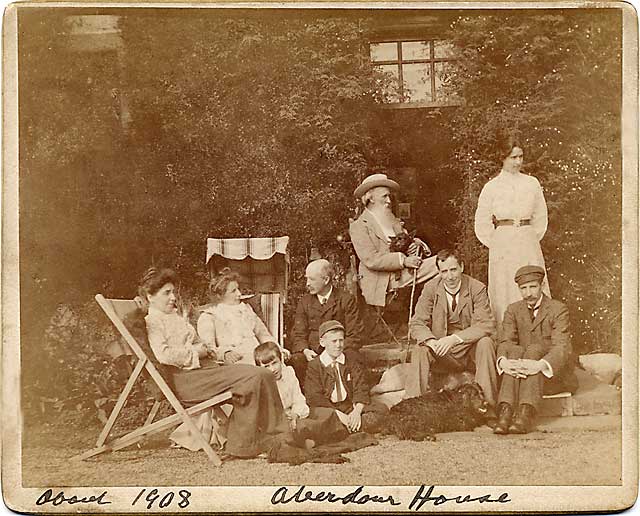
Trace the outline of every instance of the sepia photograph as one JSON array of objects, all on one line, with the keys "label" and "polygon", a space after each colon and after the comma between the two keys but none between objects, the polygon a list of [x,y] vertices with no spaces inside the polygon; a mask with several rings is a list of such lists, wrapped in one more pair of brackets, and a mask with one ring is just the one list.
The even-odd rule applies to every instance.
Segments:
[{"label": "sepia photograph", "polygon": [[248,3],[42,2],[11,3],[3,16],[2,351],[2,495],[8,509],[38,513],[253,512],[599,512],[625,510],[636,503],[638,487],[638,21],[633,5],[621,2]]}]

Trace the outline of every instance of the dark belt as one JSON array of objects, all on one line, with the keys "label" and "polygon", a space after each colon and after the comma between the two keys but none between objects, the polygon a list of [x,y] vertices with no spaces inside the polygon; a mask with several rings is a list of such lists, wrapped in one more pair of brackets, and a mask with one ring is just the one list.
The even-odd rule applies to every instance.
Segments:
[{"label": "dark belt", "polygon": [[517,227],[522,226],[526,226],[531,224],[531,219],[512,220],[514,219],[503,219],[499,220],[494,220],[494,227],[505,226],[513,226]]}]

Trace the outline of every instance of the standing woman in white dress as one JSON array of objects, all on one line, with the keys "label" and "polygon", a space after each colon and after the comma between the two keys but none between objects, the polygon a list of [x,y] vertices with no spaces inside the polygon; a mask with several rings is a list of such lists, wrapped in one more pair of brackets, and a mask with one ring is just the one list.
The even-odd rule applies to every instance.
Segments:
[{"label": "standing woman in white dress", "polygon": [[[534,177],[521,173],[523,161],[523,146],[514,138],[507,138],[503,145],[499,146],[502,169],[498,175],[486,183],[480,194],[475,215],[475,233],[479,241],[489,249],[488,286],[490,302],[497,321],[501,324],[506,306],[522,298],[514,278],[517,269],[525,265],[536,265],[546,268],[540,242],[546,232],[548,221],[547,207],[539,181]],[[548,281],[545,275],[543,286],[544,293],[550,296]]]}]

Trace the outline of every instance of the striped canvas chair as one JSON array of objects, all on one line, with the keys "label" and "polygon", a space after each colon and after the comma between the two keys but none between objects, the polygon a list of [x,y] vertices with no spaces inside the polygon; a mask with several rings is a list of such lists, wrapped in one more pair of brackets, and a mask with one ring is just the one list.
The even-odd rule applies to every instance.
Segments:
[{"label": "striped canvas chair", "polygon": [[206,261],[209,272],[212,276],[225,267],[229,267],[240,274],[248,280],[254,293],[261,294],[260,303],[265,324],[270,332],[277,339],[279,346],[284,347],[284,305],[286,301],[290,260],[288,250],[289,236],[279,237],[249,238],[207,238],[207,250]]}]

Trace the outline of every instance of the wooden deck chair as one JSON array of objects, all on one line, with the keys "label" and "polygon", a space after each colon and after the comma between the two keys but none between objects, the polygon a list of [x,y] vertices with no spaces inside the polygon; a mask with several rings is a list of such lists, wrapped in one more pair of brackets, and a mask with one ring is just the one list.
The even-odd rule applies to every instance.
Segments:
[{"label": "wooden deck chair", "polygon": [[[134,300],[126,300],[106,299],[99,293],[95,299],[122,336],[128,346],[138,360],[104,427],[97,440],[96,447],[76,457],[78,459],[84,460],[108,451],[115,451],[129,446],[138,442],[147,436],[169,429],[181,423],[185,423],[212,462],[217,466],[221,466],[221,460],[194,423],[194,418],[204,412],[227,402],[232,398],[231,392],[225,392],[215,396],[210,399],[187,408],[180,402],[154,363],[156,361],[150,349],[146,350],[132,335],[123,322],[126,316],[138,309]],[[175,413],[153,423],[160,404],[156,401],[143,426],[120,437],[109,440],[111,430],[125,405],[135,383],[144,369],[175,411]]]}]

